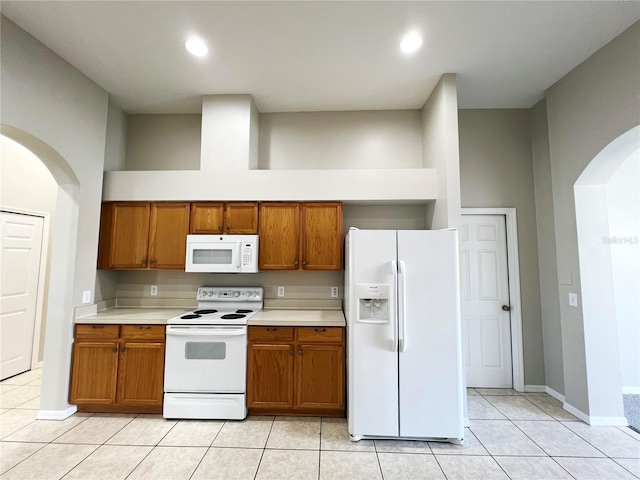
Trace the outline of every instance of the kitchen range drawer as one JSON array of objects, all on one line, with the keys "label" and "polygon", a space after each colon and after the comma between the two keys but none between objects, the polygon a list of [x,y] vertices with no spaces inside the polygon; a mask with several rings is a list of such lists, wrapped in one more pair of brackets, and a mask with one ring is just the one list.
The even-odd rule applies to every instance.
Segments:
[{"label": "kitchen range drawer", "polygon": [[294,327],[265,327],[251,326],[249,329],[249,341],[268,341],[289,342],[294,340]]},{"label": "kitchen range drawer", "polygon": [[116,339],[119,337],[120,329],[119,325],[88,324],[87,324],[76,325],[75,336],[76,339]]},{"label": "kitchen range drawer", "polygon": [[339,327],[298,327],[297,329],[299,342],[323,342],[340,343],[343,339],[343,329]]},{"label": "kitchen range drawer", "polygon": [[154,339],[161,340],[165,338],[165,325],[122,325],[122,331],[121,336],[125,339],[141,339],[150,340]]}]

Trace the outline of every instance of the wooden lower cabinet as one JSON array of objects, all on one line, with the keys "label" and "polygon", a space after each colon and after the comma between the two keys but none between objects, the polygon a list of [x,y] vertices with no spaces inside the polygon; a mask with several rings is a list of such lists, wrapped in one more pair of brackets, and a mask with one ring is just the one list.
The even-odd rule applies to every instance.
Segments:
[{"label": "wooden lower cabinet", "polygon": [[125,412],[162,413],[165,342],[163,325],[76,325],[71,377],[70,403],[78,405],[78,410],[86,412]]},{"label": "wooden lower cabinet", "polygon": [[345,388],[344,329],[340,327],[258,327],[250,326],[249,333],[247,394],[249,414],[268,414],[344,416],[345,408]]}]

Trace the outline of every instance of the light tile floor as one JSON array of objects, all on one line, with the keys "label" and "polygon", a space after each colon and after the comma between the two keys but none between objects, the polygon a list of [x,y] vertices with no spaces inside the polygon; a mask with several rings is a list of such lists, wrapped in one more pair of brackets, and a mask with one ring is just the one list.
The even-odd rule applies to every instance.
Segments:
[{"label": "light tile floor", "polygon": [[345,419],[298,417],[251,417],[244,421],[167,421],[156,415],[101,414],[77,414],[63,421],[35,420],[39,399],[41,370],[35,370],[0,382],[0,478],[5,479],[89,479],[93,480],[144,479],[222,479],[226,480],[247,479],[349,479],[483,479],[640,479],[640,435],[627,428],[588,426],[563,410],[560,402],[545,394],[525,394],[503,389],[468,389],[470,426],[463,446],[444,443],[385,440],[350,442]]}]

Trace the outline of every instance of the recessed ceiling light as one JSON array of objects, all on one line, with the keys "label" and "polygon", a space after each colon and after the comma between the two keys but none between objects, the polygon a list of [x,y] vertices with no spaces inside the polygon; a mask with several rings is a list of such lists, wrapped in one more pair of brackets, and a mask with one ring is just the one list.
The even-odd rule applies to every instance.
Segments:
[{"label": "recessed ceiling light", "polygon": [[192,54],[198,56],[204,56],[208,54],[208,49],[204,41],[196,37],[190,37],[185,43],[185,48]]},{"label": "recessed ceiling light", "polygon": [[423,41],[422,38],[418,33],[413,32],[406,35],[403,38],[400,44],[400,49],[405,53],[412,53],[418,50],[422,44]]}]

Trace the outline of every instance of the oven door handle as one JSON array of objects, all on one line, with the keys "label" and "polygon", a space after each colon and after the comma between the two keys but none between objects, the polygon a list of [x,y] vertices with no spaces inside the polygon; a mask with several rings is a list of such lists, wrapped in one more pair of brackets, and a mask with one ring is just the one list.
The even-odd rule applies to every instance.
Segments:
[{"label": "oven door handle", "polygon": [[166,330],[166,335],[183,336],[239,336],[246,335],[246,331],[243,329],[221,329],[191,328],[172,327],[168,326]]}]

